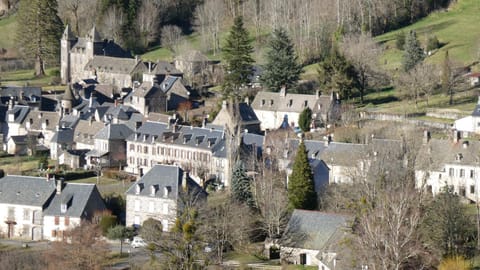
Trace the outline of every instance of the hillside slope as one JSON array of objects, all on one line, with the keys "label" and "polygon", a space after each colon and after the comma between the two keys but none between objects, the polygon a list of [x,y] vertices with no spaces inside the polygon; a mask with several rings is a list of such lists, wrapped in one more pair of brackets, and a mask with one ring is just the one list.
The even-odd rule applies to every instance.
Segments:
[{"label": "hillside slope", "polygon": [[385,54],[381,62],[388,69],[395,69],[401,66],[402,51],[395,49],[395,38],[396,34],[402,31],[406,33],[411,30],[416,30],[420,41],[426,45],[426,40],[429,35],[436,35],[441,44],[445,44],[440,49],[432,54],[427,60],[436,63],[440,63],[443,58],[445,50],[448,50],[451,59],[467,66],[480,58],[480,0],[457,0],[459,1],[451,5],[449,9],[432,13],[427,17],[409,26],[387,33],[375,38],[380,42],[385,43]]}]

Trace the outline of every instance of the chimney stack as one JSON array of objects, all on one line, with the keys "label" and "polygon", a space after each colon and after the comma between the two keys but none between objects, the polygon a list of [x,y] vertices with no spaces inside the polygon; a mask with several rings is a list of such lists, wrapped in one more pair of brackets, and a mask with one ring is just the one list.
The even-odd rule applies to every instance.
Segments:
[{"label": "chimney stack", "polygon": [[61,179],[56,180],[56,192],[57,196],[59,194],[61,194],[63,187],[63,178],[59,178]]},{"label": "chimney stack", "polygon": [[454,136],[453,141],[454,143],[458,143],[461,137],[460,135],[460,131],[454,130],[454,134],[453,134]]},{"label": "chimney stack", "polygon": [[431,137],[430,131],[426,130],[424,131],[423,142],[424,144],[428,143],[430,141]]},{"label": "chimney stack", "polygon": [[183,175],[182,184],[183,191],[187,191],[188,187],[187,188],[187,183],[188,177],[189,175],[187,171],[184,171]]}]

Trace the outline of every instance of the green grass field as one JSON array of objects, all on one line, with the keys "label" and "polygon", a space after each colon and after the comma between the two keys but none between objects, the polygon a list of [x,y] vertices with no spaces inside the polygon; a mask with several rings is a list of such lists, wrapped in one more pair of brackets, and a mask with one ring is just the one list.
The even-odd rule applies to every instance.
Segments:
[{"label": "green grass field", "polygon": [[476,0],[458,0],[458,2],[445,11],[438,11],[431,14],[427,17],[407,27],[376,37],[376,40],[385,44],[386,50],[381,62],[387,69],[394,69],[400,66],[402,56],[402,52],[395,48],[395,35],[401,31],[407,33],[411,30],[415,30],[421,43],[425,45],[428,35],[436,35],[438,39],[443,46],[426,60],[435,63],[440,63],[444,56],[444,52],[448,50],[451,59],[466,65],[478,60],[480,56],[480,1]]},{"label": "green grass field", "polygon": [[[46,75],[41,77],[36,77],[33,70],[20,70],[7,72],[3,72],[0,77],[1,81],[3,85],[16,86],[26,86],[24,85],[33,86],[37,86],[41,87],[50,85],[54,76],[51,75],[59,68],[49,68],[45,71]],[[48,88],[55,88],[53,85]]]},{"label": "green grass field", "polygon": [[4,19],[0,19],[0,48],[5,48],[7,49],[16,47],[14,46],[15,38],[14,40],[15,35],[17,22],[16,21],[16,16],[10,16]]}]

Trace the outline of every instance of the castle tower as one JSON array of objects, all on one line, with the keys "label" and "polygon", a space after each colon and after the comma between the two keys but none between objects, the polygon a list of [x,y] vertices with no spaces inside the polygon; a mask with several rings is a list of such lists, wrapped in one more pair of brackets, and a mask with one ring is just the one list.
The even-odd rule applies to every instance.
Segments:
[{"label": "castle tower", "polygon": [[99,33],[97,31],[95,26],[94,25],[92,29],[86,36],[86,56],[88,60],[92,59],[95,54],[95,47],[98,46],[99,42],[101,45],[102,40]]},{"label": "castle tower", "polygon": [[76,100],[74,95],[73,92],[71,85],[70,84],[66,87],[63,97],[62,95],[61,105],[61,109],[62,115],[67,115],[71,113]]},{"label": "castle tower", "polygon": [[70,82],[71,78],[71,70],[70,51],[73,45],[76,40],[76,38],[71,31],[69,25],[67,25],[62,36],[61,41],[61,66],[60,70],[61,74],[61,78],[62,84],[66,84]]}]

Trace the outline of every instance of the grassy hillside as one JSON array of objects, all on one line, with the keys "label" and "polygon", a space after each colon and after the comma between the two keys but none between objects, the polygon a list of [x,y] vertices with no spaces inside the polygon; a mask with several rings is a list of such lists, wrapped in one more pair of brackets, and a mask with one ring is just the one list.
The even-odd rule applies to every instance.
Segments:
[{"label": "grassy hillside", "polygon": [[7,48],[5,49],[13,48],[15,47],[14,40],[16,29],[16,16],[8,16],[10,17],[4,19],[0,19],[0,48]]},{"label": "grassy hillside", "polygon": [[395,69],[401,66],[402,51],[395,49],[395,36],[398,32],[402,31],[406,33],[411,30],[416,30],[419,40],[425,45],[428,35],[436,35],[439,41],[445,45],[427,59],[434,63],[439,63],[443,58],[445,50],[449,50],[450,58],[466,65],[479,59],[480,47],[480,0],[459,0],[454,4],[448,9],[444,11],[438,11],[421,20],[416,23],[401,29],[387,33],[376,38],[380,42],[385,43],[385,54],[381,62],[388,69]]}]

